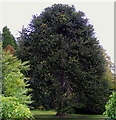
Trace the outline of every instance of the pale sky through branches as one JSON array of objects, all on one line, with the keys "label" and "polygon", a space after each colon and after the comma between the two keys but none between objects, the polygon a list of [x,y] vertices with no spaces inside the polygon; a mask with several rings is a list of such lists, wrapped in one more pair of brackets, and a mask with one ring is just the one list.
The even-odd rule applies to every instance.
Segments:
[{"label": "pale sky through branches", "polygon": [[86,2],[82,0],[79,1],[75,0],[58,0],[60,1],[54,0],[46,0],[36,1],[28,0],[30,1],[25,0],[22,2],[21,0],[17,2],[12,1],[8,2],[0,2],[0,31],[2,31],[2,28],[6,26],[8,27],[13,35],[13,36],[17,37],[18,35],[18,31],[21,31],[23,24],[26,28],[30,22],[32,18],[32,15],[40,14],[46,7],[49,7],[53,5],[54,4],[60,3],[65,4],[74,5],[76,9],[76,11],[80,10],[80,11],[84,12],[89,21],[93,26],[95,30],[95,34],[98,39],[100,42],[100,43],[106,51],[107,53],[111,58],[112,62],[114,62],[114,3],[112,0],[106,1],[107,2],[101,0],[101,3],[99,0],[95,2],[96,1],[90,2],[92,1],[86,1]]}]

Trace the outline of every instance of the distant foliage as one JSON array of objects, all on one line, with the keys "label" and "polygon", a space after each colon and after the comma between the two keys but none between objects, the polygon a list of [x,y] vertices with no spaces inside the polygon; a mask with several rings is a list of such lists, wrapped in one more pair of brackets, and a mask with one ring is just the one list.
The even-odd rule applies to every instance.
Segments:
[{"label": "distant foliage", "polygon": [[113,91],[111,96],[110,94],[110,99],[109,100],[105,106],[106,109],[107,110],[103,113],[109,117],[107,118],[116,119],[116,92],[114,90],[114,93]]},{"label": "distant foliage", "polygon": [[6,48],[7,44],[8,45],[12,46],[16,51],[18,48],[18,44],[17,44],[15,39],[13,35],[11,33],[8,27],[7,26],[3,28],[2,35],[2,47],[5,48]]}]

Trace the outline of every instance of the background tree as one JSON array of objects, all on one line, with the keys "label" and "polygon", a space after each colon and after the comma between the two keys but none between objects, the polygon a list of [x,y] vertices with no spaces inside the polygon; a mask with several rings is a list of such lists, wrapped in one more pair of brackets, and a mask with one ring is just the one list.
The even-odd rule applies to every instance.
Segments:
[{"label": "background tree", "polygon": [[112,84],[113,82],[112,86],[112,89],[116,91],[116,67],[114,63],[112,63],[111,68],[113,72],[113,77]]},{"label": "background tree", "polygon": [[[37,106],[39,100],[42,105],[46,106],[46,98],[50,101],[50,105],[52,104],[58,112],[57,115],[65,114],[70,107],[77,110],[77,113],[81,109],[84,111],[89,111],[95,113],[102,113],[104,110],[104,106],[108,98],[109,94],[109,84],[107,79],[104,74],[106,71],[106,60],[103,54],[103,50],[98,41],[95,37],[93,26],[89,23],[83,12],[80,11],[76,12],[74,6],[64,5],[60,4],[56,4],[51,7],[46,8],[39,16],[34,15],[32,20],[27,29],[25,27],[22,31],[19,43],[20,43],[19,57],[24,61],[30,60],[30,70],[27,75],[31,78],[30,82],[31,86],[30,86],[33,90],[33,101],[34,99]],[[44,103],[41,102],[45,99]],[[72,103],[76,103],[77,105],[73,104]]]},{"label": "background tree", "polygon": [[2,42],[2,35],[0,30],[0,42]]},{"label": "background tree", "polygon": [[4,48],[8,45],[12,46],[16,51],[18,48],[18,46],[15,39],[11,33],[8,27],[7,26],[3,28],[2,35],[2,47]]},{"label": "background tree", "polygon": [[104,75],[109,82],[110,84],[111,89],[114,90],[115,88],[114,79],[114,75],[115,71],[113,70],[115,70],[115,66],[114,65],[111,61],[110,56],[105,52],[107,51],[103,49],[103,54],[106,60],[106,66],[105,64],[106,69],[106,73],[105,71]]}]

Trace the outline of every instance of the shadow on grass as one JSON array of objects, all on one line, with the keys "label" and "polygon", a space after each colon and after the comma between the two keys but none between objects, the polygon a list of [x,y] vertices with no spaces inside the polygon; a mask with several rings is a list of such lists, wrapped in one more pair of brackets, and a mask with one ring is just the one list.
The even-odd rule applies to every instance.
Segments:
[{"label": "shadow on grass", "polygon": [[55,116],[56,112],[54,111],[43,111],[33,110],[32,112],[34,116],[35,120],[105,120],[106,116],[100,115],[89,115],[75,114],[71,114],[61,118]]}]

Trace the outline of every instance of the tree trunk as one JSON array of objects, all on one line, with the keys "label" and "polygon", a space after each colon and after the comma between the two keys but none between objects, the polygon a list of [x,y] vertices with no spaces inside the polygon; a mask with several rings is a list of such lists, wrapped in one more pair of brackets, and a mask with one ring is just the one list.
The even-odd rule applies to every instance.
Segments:
[{"label": "tree trunk", "polygon": [[57,117],[66,117],[66,113],[64,113],[60,111],[59,110],[56,114]]}]

